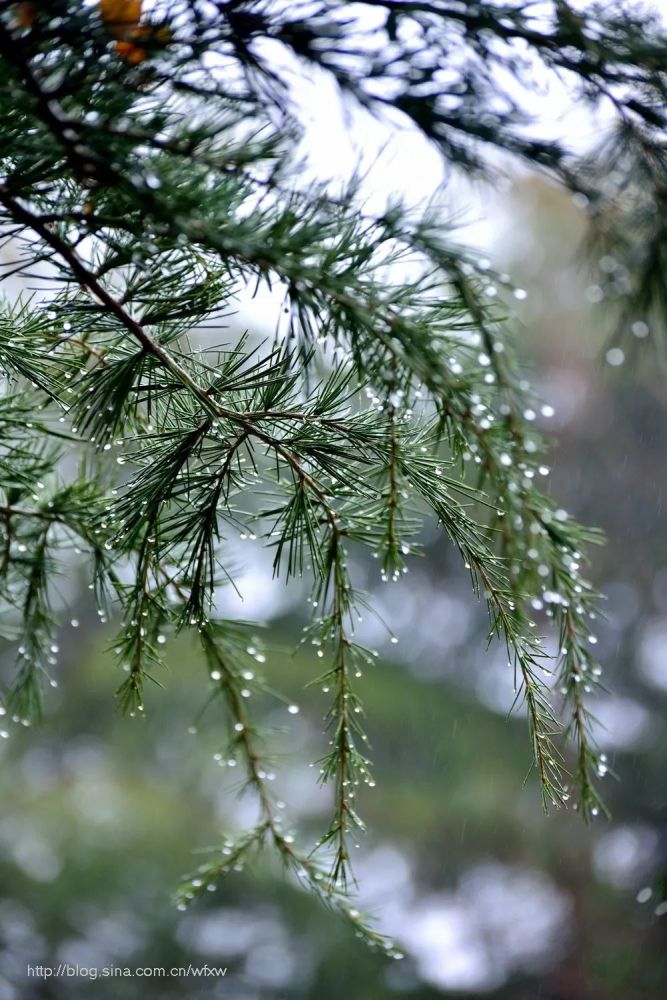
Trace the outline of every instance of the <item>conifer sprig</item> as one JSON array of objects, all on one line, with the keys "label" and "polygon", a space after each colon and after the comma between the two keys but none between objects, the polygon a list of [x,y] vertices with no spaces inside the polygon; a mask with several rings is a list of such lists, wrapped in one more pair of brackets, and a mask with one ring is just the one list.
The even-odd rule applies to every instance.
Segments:
[{"label": "conifer sprig", "polygon": [[[581,573],[586,547],[600,536],[578,524],[537,486],[548,471],[538,421],[551,413],[533,399],[511,341],[511,283],[461,247],[437,199],[419,211],[396,200],[369,214],[356,176],[341,190],[304,180],[298,86],[284,68],[329,73],[346,101],[373,114],[411,122],[441,150],[446,167],[493,177],[499,149],[544,169],[589,203],[608,284],[637,337],[664,318],[664,178],[665,36],[656,20],[628,12],[576,11],[560,0],[546,10],[522,3],[392,2],[285,4],[175,0],[121,29],[104,9],[74,0],[0,5],[0,217],[4,278],[26,277],[37,291],[3,303],[0,313],[0,593],[6,637],[17,649],[18,667],[6,695],[15,722],[38,718],[44,681],[53,681],[65,600],[58,581],[78,557],[86,558],[101,620],[122,619],[114,652],[126,673],[117,697],[129,714],[145,712],[151,681],[159,686],[167,637],[191,631],[203,648],[210,692],[226,705],[230,736],[219,761],[237,764],[258,804],[259,820],[184,884],[179,899],[186,904],[267,843],[301,882],[345,915],[368,941],[392,951],[347,899],[354,883],[349,844],[363,829],[356,796],[373,782],[355,679],[375,659],[354,634],[369,599],[354,585],[355,560],[376,557],[382,583],[401,581],[416,550],[423,517],[434,517],[458,552],[490,614],[490,636],[505,642],[518,696],[526,705],[534,769],[545,808],[572,800],[587,819],[604,809],[594,783],[608,768],[595,746],[589,697],[600,683],[590,624],[598,595]],[[326,749],[319,762],[321,781],[332,788],[332,819],[312,854],[297,848],[278,817],[262,735],[247,702],[262,692],[243,624],[221,621],[215,607],[220,586],[236,584],[230,541],[240,533],[259,537],[273,550],[275,576],[311,579],[313,617],[305,636],[324,663]],[[601,174],[598,159],[577,162],[561,142],[536,139],[513,94],[502,91],[498,70],[530,88],[535,59],[574,85],[589,103],[608,101],[618,118],[614,174]],[[281,299],[272,337],[226,332],[244,291],[263,287]],[[558,654],[550,658],[538,632],[545,623],[558,639]],[[574,745],[574,759],[558,737],[562,727]]]}]

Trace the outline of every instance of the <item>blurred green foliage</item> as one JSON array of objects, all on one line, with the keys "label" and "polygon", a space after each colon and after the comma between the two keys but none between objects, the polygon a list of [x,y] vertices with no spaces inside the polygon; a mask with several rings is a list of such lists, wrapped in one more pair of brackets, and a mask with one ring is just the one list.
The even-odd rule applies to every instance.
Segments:
[{"label": "blurred green foliage", "polygon": [[[335,918],[261,862],[254,871],[233,876],[185,916],[176,911],[167,893],[182,871],[192,866],[191,844],[216,844],[234,803],[232,771],[220,771],[211,759],[219,732],[215,719],[204,717],[197,738],[188,732],[202,707],[196,677],[203,668],[186,644],[175,644],[165,691],[155,693],[146,719],[126,719],[113,711],[110,695],[113,684],[109,658],[100,651],[99,635],[72,649],[59,697],[40,732],[19,733],[7,745],[0,791],[3,803],[0,932],[11,946],[10,925],[30,928],[13,946],[21,997],[232,996],[370,998],[399,995],[435,997],[439,991],[419,984],[406,961],[401,967],[368,953]],[[667,969],[659,928],[629,893],[607,889],[592,877],[590,855],[595,834],[570,814],[544,817],[536,807],[534,784],[520,782],[525,765],[522,724],[488,711],[446,683],[417,681],[395,665],[380,661],[361,681],[375,710],[370,730],[381,783],[365,796],[371,831],[362,848],[377,846],[379,836],[411,858],[418,882],[434,891],[450,889],[472,860],[489,857],[507,864],[542,869],[574,899],[571,949],[565,968],[516,982],[496,993],[500,997],[660,997]],[[252,950],[227,953],[224,933],[205,951],[188,946],[188,928],[221,908],[261,924],[267,917],[284,925],[286,946],[298,959],[287,986],[271,981],[270,960],[261,975],[252,973]],[[55,962],[64,952],[82,965],[169,966],[205,963],[229,966],[228,978],[204,985],[193,980],[54,980],[39,985],[22,977],[20,965]],[[299,770],[306,788],[316,782],[306,763],[317,749],[321,703],[316,690],[301,691],[316,669],[309,657],[274,653],[266,671],[301,702],[303,717],[296,738],[285,733],[279,767]],[[643,782],[610,786],[615,820],[620,822],[659,794],[659,775],[652,776],[648,758],[664,756],[667,739],[660,746],[617,763],[625,773],[641,773]],[[214,807],[217,783],[229,790],[223,809]],[[393,871],[386,871],[386,893],[391,896]]]}]

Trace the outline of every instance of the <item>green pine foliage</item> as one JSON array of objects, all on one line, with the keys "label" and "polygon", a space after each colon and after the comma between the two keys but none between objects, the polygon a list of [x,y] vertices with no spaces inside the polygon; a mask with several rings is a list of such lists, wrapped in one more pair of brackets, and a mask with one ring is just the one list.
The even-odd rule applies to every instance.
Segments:
[{"label": "green pine foliage", "polygon": [[[361,936],[395,954],[351,904],[350,842],[363,828],[363,788],[374,783],[355,679],[375,661],[354,635],[367,601],[354,584],[351,559],[364,550],[375,558],[388,585],[409,570],[424,518],[434,518],[460,556],[490,617],[489,639],[504,642],[518,697],[526,704],[534,779],[545,808],[571,802],[587,819],[603,809],[594,779],[607,768],[593,744],[588,696],[601,684],[590,632],[597,594],[581,574],[586,547],[600,535],[579,525],[541,489],[546,444],[534,423],[539,409],[511,344],[510,285],[460,246],[436,202],[420,213],[395,198],[379,216],[366,211],[356,177],[341,191],[301,180],[296,72],[324,72],[335,80],[343,100],[390,119],[409,120],[439,148],[448,167],[487,177],[500,168],[494,151],[522,158],[566,184],[591,206],[595,239],[605,245],[603,275],[639,333],[665,313],[665,36],[651,16],[589,3],[583,13],[564,3],[370,2],[363,3],[172,0],[120,36],[97,6],[73,0],[35,1],[0,6],[0,209],[4,278],[22,274],[40,293],[3,299],[0,316],[0,593],[3,635],[16,651],[16,669],[4,696],[9,717],[26,725],[40,716],[43,685],[54,681],[61,617],[57,582],[76,560],[85,565],[103,620],[120,621],[114,653],[126,674],[116,694],[123,710],[140,715],[157,695],[166,638],[183,630],[195,635],[208,668],[202,694],[221,701],[229,721],[225,759],[238,768],[259,804],[260,822],[239,839],[227,841],[178,891],[181,907],[269,843],[296,878],[348,918]],[[312,581],[312,622],[302,638],[317,650],[327,704],[320,780],[332,788],[332,816],[314,849],[287,836],[271,787],[270,749],[252,714],[254,696],[265,692],[252,625],[220,618],[215,591],[235,581],[225,542],[241,533],[263,538],[274,554],[274,575]],[[578,162],[559,143],[535,138],[526,115],[501,82],[510,77],[530,88],[537,64],[562,76],[584,101],[613,105],[618,122],[609,157]],[[244,336],[205,350],[193,345],[203,329],[216,336],[246,287],[276,288],[283,299],[274,339]],[[545,620],[559,634],[559,652],[548,658],[540,635]]]}]

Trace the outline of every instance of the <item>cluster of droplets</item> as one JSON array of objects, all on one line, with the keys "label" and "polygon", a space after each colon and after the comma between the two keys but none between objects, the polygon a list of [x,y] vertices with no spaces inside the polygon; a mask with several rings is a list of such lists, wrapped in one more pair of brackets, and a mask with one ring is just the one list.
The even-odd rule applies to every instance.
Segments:
[{"label": "cluster of droplets", "polygon": [[[636,901],[641,905],[648,903],[652,898],[654,894],[654,890],[651,886],[646,886],[640,889],[639,889],[636,895]],[[667,915],[667,900],[663,899],[654,907],[654,912],[655,916],[660,917]]]},{"label": "cluster of droplets", "polygon": [[[9,721],[17,725],[23,726],[25,728],[29,728],[31,724],[30,720],[14,713]],[[0,720],[4,723],[8,722],[7,709],[4,705],[0,704]],[[9,739],[10,735],[9,729],[5,728],[5,725],[0,725],[0,739],[5,740]]]},{"label": "cluster of droplets", "polygon": [[200,865],[195,874],[189,878],[189,884],[179,892],[178,910],[185,911],[191,902],[206,891],[213,892],[217,887],[217,882],[220,877],[233,871],[239,873],[244,870],[244,852],[250,844],[246,843],[236,844],[230,840],[225,840],[221,849],[221,854],[230,860],[226,862]]}]

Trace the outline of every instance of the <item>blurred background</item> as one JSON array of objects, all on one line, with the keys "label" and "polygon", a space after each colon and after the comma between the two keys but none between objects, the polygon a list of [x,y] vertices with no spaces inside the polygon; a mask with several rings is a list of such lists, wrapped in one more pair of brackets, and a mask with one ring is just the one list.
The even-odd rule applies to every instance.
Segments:
[{"label": "blurred background", "polygon": [[[282,877],[266,857],[181,914],[169,896],[180,875],[201,862],[193,848],[219,844],[223,833],[253,820],[253,805],[237,794],[233,771],[217,764],[225,733],[216,708],[202,713],[207,685],[204,665],[186,640],[169,640],[169,672],[150,696],[146,719],[121,717],[114,702],[113,623],[101,622],[83,578],[62,579],[68,624],[61,637],[58,687],[48,692],[46,720],[38,731],[12,726],[10,738],[0,740],[0,1000],[107,997],[351,998],[489,997],[499,1000],[657,1000],[667,995],[667,732],[667,549],[663,505],[667,484],[665,379],[643,324],[630,328],[620,354],[605,343],[606,308],[579,255],[586,215],[571,198],[537,177],[518,175],[500,191],[485,194],[492,214],[482,236],[491,262],[528,293],[519,303],[516,333],[541,399],[556,411],[543,425],[555,434],[548,488],[580,520],[604,528],[609,544],[593,554],[592,578],[607,597],[595,631],[610,693],[597,699],[598,737],[610,765],[603,785],[613,817],[586,828],[576,813],[542,814],[530,762],[525,720],[518,709],[508,719],[513,683],[500,644],[485,651],[486,621],[456,556],[431,527],[425,533],[426,556],[398,583],[381,584],[378,564],[359,563],[356,572],[401,641],[393,645],[384,630],[367,623],[365,638],[381,655],[359,684],[367,710],[377,786],[365,791],[360,808],[369,825],[355,861],[363,905],[378,913],[378,927],[395,937],[406,956],[393,963],[366,950],[341,921]],[[324,697],[307,683],[321,671],[308,647],[293,655],[294,637],[306,619],[306,590],[270,582],[270,557],[250,538],[237,542],[243,604],[231,593],[220,598],[228,612],[271,623],[261,636],[264,675],[302,707],[298,717],[267,703],[264,722],[273,732],[277,791],[305,844],[324,828],[329,803],[308,763],[322,754]],[[89,966],[227,965],[224,980],[26,979],[27,964],[62,962]]]}]

